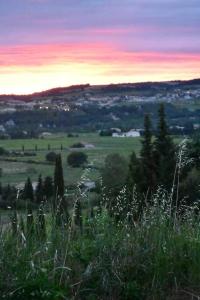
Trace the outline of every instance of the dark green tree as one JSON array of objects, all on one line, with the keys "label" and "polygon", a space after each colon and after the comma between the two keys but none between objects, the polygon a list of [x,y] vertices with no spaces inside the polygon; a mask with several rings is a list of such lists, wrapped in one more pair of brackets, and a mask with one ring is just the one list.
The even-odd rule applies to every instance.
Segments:
[{"label": "dark green tree", "polygon": [[[62,163],[62,159],[60,154],[58,154],[56,158],[54,176],[54,190],[53,205],[53,209],[56,219],[56,224],[59,225],[60,225],[66,222],[67,217],[68,219],[67,204],[65,203],[64,194],[64,181]],[[64,217],[67,216],[66,218]]]},{"label": "dark green tree", "polygon": [[36,188],[35,194],[36,198],[36,202],[39,204],[44,200],[43,187],[43,183],[41,174],[40,173],[38,180],[38,182]]},{"label": "dark green tree", "polygon": [[45,198],[48,199],[52,197],[53,195],[54,189],[53,185],[53,181],[51,177],[49,176],[48,176],[44,179],[43,188],[43,193]]},{"label": "dark green tree", "polygon": [[68,164],[73,167],[80,167],[86,163],[87,161],[87,155],[83,152],[73,151],[75,152],[72,152],[68,155],[67,160]]},{"label": "dark green tree", "polygon": [[142,147],[140,153],[141,173],[140,184],[140,189],[141,191],[146,193],[148,191],[149,196],[154,190],[156,185],[156,174],[154,157],[153,152],[152,133],[151,129],[152,129],[151,121],[149,115],[145,115],[144,120],[144,133],[142,141]]},{"label": "dark green tree", "polygon": [[107,196],[116,197],[119,193],[121,189],[125,186],[128,174],[128,164],[126,160],[123,156],[114,153],[107,156],[105,160],[104,166],[101,173],[102,177],[102,181],[103,187],[105,190]]},{"label": "dark green tree", "polygon": [[7,186],[3,187],[2,188],[2,200],[5,202],[6,206],[6,207],[8,206],[12,206],[10,207],[15,208],[17,192],[16,188],[14,186],[10,186],[9,183]]},{"label": "dark green tree", "polygon": [[30,200],[32,203],[34,200],[34,193],[32,183],[30,178],[29,176],[25,184],[23,192],[23,199],[28,200]]},{"label": "dark green tree", "polygon": [[57,154],[54,152],[50,152],[46,154],[46,160],[50,162],[55,162],[56,160]]},{"label": "dark green tree", "polygon": [[133,187],[136,185],[137,187],[138,192],[140,189],[141,171],[141,165],[139,160],[136,155],[134,151],[133,151],[130,157],[129,168],[128,170],[127,185],[129,192],[132,194]]},{"label": "dark green tree", "polygon": [[63,198],[64,194],[64,179],[63,174],[62,159],[60,154],[58,154],[56,158],[55,164],[54,179],[54,190],[56,197],[60,197]]},{"label": "dark green tree", "polygon": [[174,143],[168,132],[168,127],[165,118],[165,114],[164,105],[162,104],[161,103],[158,113],[159,118],[157,132],[156,137],[154,143],[154,157],[156,169],[156,173],[157,183],[158,185],[162,185],[167,189],[171,188],[173,181],[176,163],[176,148]]}]

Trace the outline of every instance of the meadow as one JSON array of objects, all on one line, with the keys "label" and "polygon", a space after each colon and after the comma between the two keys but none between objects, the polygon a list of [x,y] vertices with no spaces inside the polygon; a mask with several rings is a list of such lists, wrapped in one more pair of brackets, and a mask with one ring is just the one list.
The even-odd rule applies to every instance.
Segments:
[{"label": "meadow", "polygon": [[[88,163],[93,165],[98,168],[90,171],[89,179],[96,180],[99,176],[99,172],[97,169],[102,166],[105,158],[108,154],[115,153],[121,154],[128,159],[133,150],[137,153],[139,152],[141,146],[140,142],[141,138],[123,138],[101,137],[96,133],[87,133],[83,134],[79,134],[78,137],[68,137],[64,134],[57,134],[41,139],[8,140],[0,140],[0,146],[8,150],[22,151],[23,146],[25,151],[35,152],[35,146],[37,145],[38,150],[36,152],[36,156],[20,157],[5,157],[0,162],[0,166],[3,171],[3,175],[1,179],[2,184],[19,184],[25,182],[25,181],[29,175],[33,182],[37,181],[39,174],[46,176],[53,176],[54,168],[53,164],[46,164],[46,154],[51,151],[62,154],[64,176],[66,185],[71,184],[76,184],[83,172],[83,168],[72,168],[68,166],[66,160],[68,155],[73,149],[69,148],[74,144],[80,142],[92,145],[92,148],[81,148],[77,150],[84,151],[88,156]],[[61,146],[62,145],[63,149],[61,152]],[[6,161],[7,158],[9,158],[9,161]],[[12,159],[14,162],[10,161]]]}]

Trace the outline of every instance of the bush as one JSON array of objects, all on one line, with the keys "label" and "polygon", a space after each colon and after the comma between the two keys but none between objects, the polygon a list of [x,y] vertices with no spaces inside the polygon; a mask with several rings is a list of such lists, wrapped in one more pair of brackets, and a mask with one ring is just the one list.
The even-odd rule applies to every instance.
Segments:
[{"label": "bush", "polygon": [[85,153],[81,152],[73,152],[68,155],[67,162],[70,166],[75,167],[81,167],[83,165],[87,162],[87,155]]},{"label": "bush", "polygon": [[84,148],[85,147],[83,143],[79,142],[77,143],[76,143],[69,147],[72,148]]},{"label": "bush", "polygon": [[107,193],[113,196],[119,195],[118,194],[121,189],[122,189],[126,182],[128,174],[128,164],[125,158],[122,156],[118,154],[111,154],[106,157],[103,169],[102,170],[102,177],[103,185],[105,188]]},{"label": "bush", "polygon": [[2,147],[0,147],[0,156],[7,155],[10,153]]},{"label": "bush", "polygon": [[46,160],[50,162],[55,162],[56,160],[56,156],[58,155],[54,152],[50,152],[46,154]]}]

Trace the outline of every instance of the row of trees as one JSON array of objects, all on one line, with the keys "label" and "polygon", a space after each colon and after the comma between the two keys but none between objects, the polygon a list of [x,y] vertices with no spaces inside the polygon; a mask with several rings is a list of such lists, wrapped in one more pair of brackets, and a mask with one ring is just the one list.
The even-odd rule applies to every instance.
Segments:
[{"label": "row of trees", "polygon": [[38,179],[38,182],[36,188],[34,193],[34,191],[32,183],[30,177],[28,177],[23,190],[21,194],[21,198],[25,200],[30,200],[31,202],[35,202],[36,204],[40,204],[44,199],[48,199],[52,197],[54,189],[52,177],[48,176],[43,180],[41,174]]},{"label": "row of trees", "polygon": [[53,197],[54,193],[54,186],[52,178],[49,176],[45,177],[43,181],[41,174],[38,179],[38,181],[35,190],[34,189],[30,177],[28,177],[23,189],[19,191],[16,187],[9,185],[2,187],[0,184],[0,207],[3,208],[14,207],[16,202],[16,198],[17,198],[18,204],[18,208],[25,208],[26,206],[26,202],[27,200],[32,203],[32,204],[37,206],[38,205],[46,199],[49,199]]}]

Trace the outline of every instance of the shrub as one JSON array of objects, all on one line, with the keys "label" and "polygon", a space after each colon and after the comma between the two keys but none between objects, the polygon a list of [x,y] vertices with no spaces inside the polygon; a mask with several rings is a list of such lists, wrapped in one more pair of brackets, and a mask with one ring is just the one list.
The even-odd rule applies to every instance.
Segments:
[{"label": "shrub", "polygon": [[56,156],[58,155],[54,152],[50,152],[46,154],[46,160],[50,162],[55,162],[56,160]]},{"label": "shrub", "polygon": [[85,147],[83,143],[79,142],[78,143],[74,143],[71,147],[70,145],[70,148],[84,148]]},{"label": "shrub", "polygon": [[0,156],[7,155],[10,153],[2,147],[0,147]]},{"label": "shrub", "polygon": [[80,167],[86,163],[87,161],[87,155],[85,153],[81,152],[71,152],[68,156],[67,161],[70,166],[75,167]]}]

